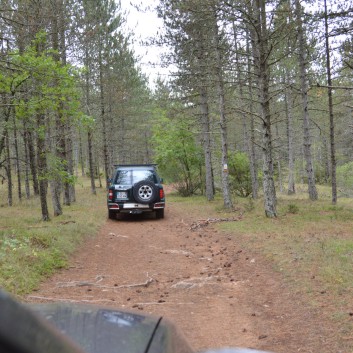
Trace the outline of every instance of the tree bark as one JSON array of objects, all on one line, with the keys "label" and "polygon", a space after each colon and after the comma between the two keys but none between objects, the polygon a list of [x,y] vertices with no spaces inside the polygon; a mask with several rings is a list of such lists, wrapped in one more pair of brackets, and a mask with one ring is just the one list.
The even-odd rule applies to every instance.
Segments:
[{"label": "tree bark", "polygon": [[89,169],[91,185],[91,193],[94,195],[96,195],[95,179],[93,155],[92,140],[92,133],[91,129],[89,129],[88,134],[88,151]]},{"label": "tree bark", "polygon": [[222,152],[221,163],[222,186],[223,194],[224,207],[230,210],[233,206],[231,196],[229,181],[228,164],[228,151],[227,128],[227,121],[225,111],[225,97],[224,88],[223,69],[221,48],[219,39],[220,35],[218,26],[217,21],[218,20],[216,11],[217,10],[213,9],[214,19],[214,42],[216,58],[216,69],[217,87],[219,103],[220,128],[221,136],[221,148]]},{"label": "tree bark", "polygon": [[299,68],[300,72],[301,94],[302,100],[303,132],[304,139],[303,143],[304,149],[304,155],[306,166],[306,172],[308,180],[308,188],[309,198],[312,200],[317,200],[318,196],[315,181],[315,176],[311,152],[311,147],[310,124],[308,109],[307,81],[306,64],[307,66],[305,43],[304,33],[302,19],[302,10],[300,0],[296,0],[296,8],[297,26],[299,46]]},{"label": "tree bark", "polygon": [[5,128],[4,135],[5,139],[6,157],[6,171],[8,191],[8,206],[13,206],[13,191],[12,174],[11,157],[10,148],[10,144],[9,133],[7,128]]},{"label": "tree bark", "polygon": [[329,110],[330,132],[330,136],[331,158],[331,176],[332,198],[332,204],[336,205],[337,201],[337,191],[336,168],[336,163],[335,140],[335,132],[334,115],[333,108],[332,87],[331,66],[330,51],[329,40],[328,25],[327,2],[328,1],[324,0],[325,18],[325,29],[326,63],[327,74],[328,92],[328,106]]},{"label": "tree bark", "polygon": [[276,203],[276,193],[274,181],[274,172],[272,152],[272,143],[271,120],[269,84],[270,77],[269,66],[269,56],[270,50],[268,40],[268,33],[266,19],[266,13],[265,0],[254,0],[255,27],[252,32],[254,51],[254,60],[258,82],[260,109],[261,116],[262,138],[263,164],[263,178],[264,200],[264,207],[266,216],[271,218],[277,216]]},{"label": "tree bark", "polygon": [[[285,93],[285,105],[287,125],[287,140],[288,146],[287,144],[288,156],[288,189],[287,191],[288,195],[292,195],[296,193],[295,187],[294,152],[294,143],[293,120],[293,113],[292,100],[291,89],[287,87]],[[288,70],[286,72],[286,83],[288,86],[290,78]]]},{"label": "tree bark", "polygon": [[37,159],[39,182],[39,192],[41,208],[42,216],[42,221],[49,221],[50,219],[47,201],[47,190],[48,186],[47,173],[48,172],[47,168],[47,164],[45,144],[45,137],[41,131],[43,126],[45,123],[45,116],[42,114],[37,114]]},{"label": "tree bark", "polygon": [[[52,171],[52,177],[50,181],[50,185],[54,214],[55,218],[63,213],[60,199],[63,183],[60,176],[60,171],[56,168],[63,168],[63,172],[67,172],[67,165],[65,156],[66,152],[65,139],[65,133],[62,113],[63,109],[63,104],[59,102],[59,106],[55,114],[55,127],[54,140],[51,147],[54,155],[59,161],[58,165],[54,164],[56,169]],[[57,17],[58,9],[58,0],[51,0],[51,7],[52,11],[51,20],[52,31],[51,33],[53,50],[55,51],[53,55],[54,60],[58,63],[60,62],[59,49],[59,44],[58,21]],[[58,79],[54,77],[54,82],[57,83]],[[64,204],[66,199],[64,196]]]},{"label": "tree bark", "polygon": [[22,199],[22,192],[21,173],[21,167],[20,163],[19,152],[18,143],[19,143],[18,139],[18,135],[16,122],[15,118],[13,123],[14,135],[14,140],[15,156],[17,177],[18,195],[19,201],[23,200]]},{"label": "tree bark", "polygon": [[214,200],[214,185],[212,165],[211,150],[210,122],[209,112],[208,108],[207,93],[205,88],[201,86],[200,91],[200,107],[201,115],[203,130],[203,147],[204,151],[206,175],[205,174],[206,183],[205,188],[206,186],[206,197],[208,201]]},{"label": "tree bark", "polygon": [[[254,121],[253,106],[254,102],[253,95],[253,88],[251,63],[250,54],[251,56],[250,49],[250,44],[249,33],[247,33],[247,42],[246,46],[248,55],[247,63],[248,71],[248,80],[249,92],[250,104],[249,108],[250,114],[250,136],[247,136],[248,153],[250,162],[250,169],[252,188],[252,198],[257,200],[258,196],[258,192],[259,184],[257,174],[256,158],[255,147],[255,134]],[[242,85],[241,90],[242,92]]]},{"label": "tree bark", "polygon": [[32,180],[33,192],[35,196],[38,196],[40,192],[39,191],[38,171],[37,168],[36,154],[34,144],[34,138],[32,133],[29,128],[25,126],[25,142],[27,146],[28,150],[28,161],[32,177]]},{"label": "tree bark", "polygon": [[295,194],[295,178],[294,161],[293,130],[293,121],[292,100],[291,95],[289,90],[287,88],[285,98],[286,107],[287,127],[288,159],[288,190],[287,192],[289,196]]},{"label": "tree bark", "polygon": [[103,152],[104,168],[106,184],[106,189],[109,186],[108,179],[110,175],[109,168],[108,148],[107,143],[108,143],[107,139],[106,116],[105,110],[104,93],[103,71],[103,67],[102,48],[99,48],[99,79],[100,101],[100,111],[102,127],[102,136]]},{"label": "tree bark", "polygon": [[26,199],[29,199],[31,194],[30,189],[30,177],[29,158],[28,145],[26,139],[26,131],[23,132],[24,148],[25,166],[25,187]]}]

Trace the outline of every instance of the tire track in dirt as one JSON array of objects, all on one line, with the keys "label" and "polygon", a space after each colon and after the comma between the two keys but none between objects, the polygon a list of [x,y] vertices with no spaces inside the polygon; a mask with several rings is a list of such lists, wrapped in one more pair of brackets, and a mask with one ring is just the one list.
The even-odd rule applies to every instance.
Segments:
[{"label": "tire track in dirt", "polygon": [[304,305],[300,293],[294,293],[257,253],[251,254],[238,246],[234,238],[217,230],[212,226],[190,230],[190,226],[198,213],[186,213],[179,205],[170,203],[167,208],[165,218],[160,220],[145,215],[140,217],[123,217],[117,220],[108,220],[95,238],[89,239],[73,257],[69,268],[61,271],[46,281],[28,300],[38,302],[59,300],[90,303],[97,305],[121,308],[166,317],[172,320],[181,330],[196,350],[224,347],[247,347],[282,352],[335,352],[333,338],[318,324],[319,315]]}]

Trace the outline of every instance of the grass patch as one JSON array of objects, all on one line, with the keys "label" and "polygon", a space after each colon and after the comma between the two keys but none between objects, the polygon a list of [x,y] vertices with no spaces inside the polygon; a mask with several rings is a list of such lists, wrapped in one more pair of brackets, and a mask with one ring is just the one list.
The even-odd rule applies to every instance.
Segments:
[{"label": "grass patch", "polygon": [[[95,235],[100,226],[106,221],[105,190],[98,190],[98,195],[92,195],[89,191],[89,180],[83,179],[80,185],[76,185],[76,195],[77,201],[70,206],[64,206],[62,216],[54,217],[48,222],[41,221],[41,212],[38,199],[34,198],[15,203],[12,207],[3,206],[1,210],[0,229],[0,287],[12,293],[21,295],[32,291],[37,288],[40,282],[57,270],[66,267],[69,256],[74,252],[84,239]],[[0,189],[0,200],[4,199],[6,190]],[[48,196],[49,205],[50,200]]]}]

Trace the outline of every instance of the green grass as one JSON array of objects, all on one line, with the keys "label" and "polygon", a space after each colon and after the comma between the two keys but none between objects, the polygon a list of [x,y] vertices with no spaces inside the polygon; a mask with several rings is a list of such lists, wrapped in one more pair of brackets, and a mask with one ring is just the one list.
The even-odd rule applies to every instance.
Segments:
[{"label": "green grass", "polygon": [[279,200],[278,207],[279,215],[276,219],[266,219],[258,208],[252,213],[244,213],[243,222],[220,224],[221,228],[232,233],[234,237],[243,241],[245,245],[251,244],[252,248],[262,252],[266,256],[273,261],[275,267],[285,272],[296,281],[300,278],[309,291],[315,291],[311,278],[315,277],[317,283],[324,288],[336,292],[343,290],[353,290],[353,233],[353,200],[349,203],[345,201],[345,205],[331,206],[329,200],[321,200],[313,203],[307,200],[295,200],[295,212],[290,212],[294,201]]},{"label": "green grass", "polygon": [[[17,202],[11,207],[3,206],[6,198],[6,190],[0,189],[1,216],[0,221],[0,287],[19,295],[31,292],[36,289],[42,280],[61,268],[65,268],[69,257],[86,238],[96,235],[98,229],[106,221],[105,190],[98,190],[96,197],[89,192],[88,180],[84,179],[76,187],[76,193],[77,201],[70,206],[63,206],[63,215],[51,218],[49,222],[41,222],[41,212],[38,198],[33,198]],[[49,196],[47,203],[51,204]]]}]

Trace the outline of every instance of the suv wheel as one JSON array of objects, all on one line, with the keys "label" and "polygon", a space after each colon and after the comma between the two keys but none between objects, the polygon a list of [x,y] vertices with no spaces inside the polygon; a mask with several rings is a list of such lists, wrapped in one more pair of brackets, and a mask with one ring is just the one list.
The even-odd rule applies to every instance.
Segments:
[{"label": "suv wheel", "polygon": [[136,201],[142,204],[147,204],[151,203],[155,201],[157,197],[157,188],[154,183],[147,180],[144,180],[137,183],[133,186],[133,195]]}]

